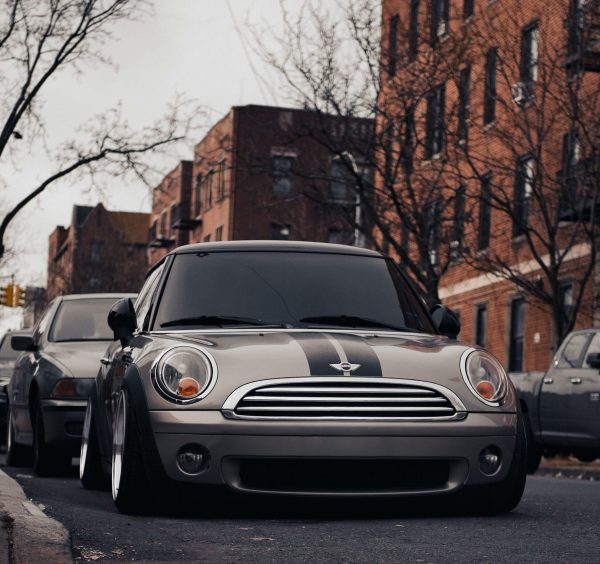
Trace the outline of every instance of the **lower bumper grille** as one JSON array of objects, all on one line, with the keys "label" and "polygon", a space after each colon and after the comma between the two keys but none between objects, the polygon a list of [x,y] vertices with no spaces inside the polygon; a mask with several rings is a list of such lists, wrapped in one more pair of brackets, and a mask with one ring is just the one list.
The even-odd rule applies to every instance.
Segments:
[{"label": "lower bumper grille", "polygon": [[449,480],[451,464],[449,460],[403,460],[301,459],[241,459],[239,463],[239,475],[242,486],[251,490],[300,492],[351,493],[404,492],[443,489]]}]

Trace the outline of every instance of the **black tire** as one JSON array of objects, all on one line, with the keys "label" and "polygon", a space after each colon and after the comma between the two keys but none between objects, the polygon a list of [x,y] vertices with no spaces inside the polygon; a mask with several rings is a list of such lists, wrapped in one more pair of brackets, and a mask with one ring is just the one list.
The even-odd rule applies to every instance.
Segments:
[{"label": "black tire", "polygon": [[527,414],[523,414],[523,420],[526,434],[527,452],[527,474],[534,474],[538,469],[542,458],[543,450],[540,444],[535,439],[533,435],[529,418]]},{"label": "black tire", "polygon": [[472,486],[459,494],[462,508],[466,509],[468,513],[474,513],[478,515],[493,515],[511,512],[519,503],[524,491],[527,474],[527,447],[525,426],[521,415],[519,418],[514,455],[507,477],[501,482],[484,486]]},{"label": "black tire", "polygon": [[10,467],[16,467],[31,466],[31,448],[27,446],[16,443],[14,437],[14,433],[10,403],[7,408],[6,441],[6,465]]},{"label": "black tire", "polygon": [[111,482],[113,499],[118,510],[122,513],[130,515],[148,514],[150,508],[150,500],[157,496],[150,494],[149,480],[145,469],[143,455],[141,439],[133,405],[126,388],[121,389],[114,416],[112,451],[112,461]]},{"label": "black tire", "polygon": [[43,477],[63,475],[69,471],[71,464],[71,456],[69,452],[59,447],[53,447],[46,443],[44,426],[43,411],[39,401],[36,406],[33,424],[34,433],[33,442],[33,469],[37,476]]},{"label": "black tire", "polygon": [[95,416],[93,409],[94,402],[89,397],[85,416],[82,437],[82,443],[80,453],[80,463],[79,470],[80,480],[84,488],[94,490],[105,490],[109,488],[110,484],[110,480],[103,470],[96,427]]}]

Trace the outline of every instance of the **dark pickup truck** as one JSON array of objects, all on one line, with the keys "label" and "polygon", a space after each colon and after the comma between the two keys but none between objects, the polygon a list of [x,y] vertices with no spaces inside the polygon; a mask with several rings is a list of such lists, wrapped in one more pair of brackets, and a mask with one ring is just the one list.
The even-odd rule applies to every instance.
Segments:
[{"label": "dark pickup truck", "polygon": [[600,330],[589,329],[570,333],[564,340],[553,360],[550,369],[546,372],[511,373],[510,377],[516,388],[524,415],[528,434],[528,470],[531,474],[536,471],[542,455],[573,454],[584,463],[600,458]]}]

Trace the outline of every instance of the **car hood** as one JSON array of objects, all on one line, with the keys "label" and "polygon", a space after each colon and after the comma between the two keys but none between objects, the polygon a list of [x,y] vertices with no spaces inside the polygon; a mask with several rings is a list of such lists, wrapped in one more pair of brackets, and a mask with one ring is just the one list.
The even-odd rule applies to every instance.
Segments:
[{"label": "car hood", "polygon": [[98,372],[100,365],[100,360],[110,343],[107,341],[86,341],[82,342],[48,343],[44,349],[43,355],[47,360],[58,367],[64,375],[79,378],[95,378]]},{"label": "car hood", "polygon": [[[474,407],[487,410],[483,404],[475,399],[465,384],[460,371],[460,360],[463,353],[472,347],[468,344],[433,335],[353,331],[255,330],[242,331],[154,333],[148,356],[139,367],[147,374],[152,363],[160,351],[176,345],[190,344],[199,346],[214,358],[218,371],[217,383],[210,394],[198,404],[198,408],[219,409],[230,394],[242,385],[268,379],[303,377],[358,377],[375,378],[379,377],[417,380],[445,386]],[[152,408],[165,408],[157,394],[150,393]],[[349,370],[343,371],[345,361],[351,365]]]}]

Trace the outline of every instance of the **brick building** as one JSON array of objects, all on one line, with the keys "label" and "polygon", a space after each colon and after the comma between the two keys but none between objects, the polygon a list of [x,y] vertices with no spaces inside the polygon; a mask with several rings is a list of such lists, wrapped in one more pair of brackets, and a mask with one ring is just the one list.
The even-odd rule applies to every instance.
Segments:
[{"label": "brick building", "polygon": [[49,238],[47,299],[51,300],[58,295],[74,293],[103,292],[135,292],[140,289],[147,269],[146,251],[148,240],[149,213],[142,213],[107,211],[101,203],[94,207],[74,205],[70,227],[57,226]]},{"label": "brick building", "polygon": [[[589,327],[597,320],[599,287],[595,287],[594,241],[590,207],[570,214],[580,203],[586,188],[593,184],[597,194],[597,157],[597,119],[600,61],[599,36],[600,2],[576,0],[480,0],[383,0],[382,53],[383,98],[392,101],[399,85],[406,90],[415,85],[415,68],[435,67],[423,96],[410,110],[411,138],[422,142],[414,145],[416,167],[425,172],[443,170],[438,182],[452,216],[442,209],[431,229],[431,261],[438,260],[440,251],[450,256],[449,267],[442,274],[438,297],[460,314],[462,325],[461,339],[486,346],[512,371],[547,369],[558,342],[555,311],[562,310],[559,319],[568,319],[575,303],[580,300],[574,328]],[[552,307],[542,298],[552,292],[557,298]],[[406,119],[407,112],[399,111],[400,119]],[[446,248],[440,248],[446,232]],[[517,277],[525,284],[514,284]]]},{"label": "brick building", "polygon": [[323,141],[315,133],[325,127],[329,133],[335,132],[340,142],[339,148],[351,150],[357,166],[361,166],[360,150],[365,150],[361,140],[370,137],[372,124],[369,120],[353,119],[344,124],[331,116],[295,109],[251,105],[232,108],[206,135],[195,147],[193,163],[182,162],[154,191],[149,257],[151,263],[176,246],[189,242],[243,239],[289,239],[353,243],[354,233],[345,217],[355,214],[354,190],[340,168],[336,166],[336,154],[326,149]]}]

